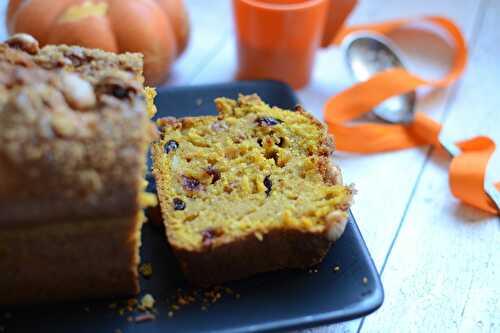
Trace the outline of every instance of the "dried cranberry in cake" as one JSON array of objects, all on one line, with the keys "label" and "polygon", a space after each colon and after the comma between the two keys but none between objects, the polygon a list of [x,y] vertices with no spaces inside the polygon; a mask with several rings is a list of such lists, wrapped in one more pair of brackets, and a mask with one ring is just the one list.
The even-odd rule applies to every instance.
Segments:
[{"label": "dried cranberry in cake", "polygon": [[221,174],[219,170],[213,166],[211,165],[206,168],[206,173],[212,177],[211,185],[212,184],[213,184],[221,178]]},{"label": "dried cranberry in cake", "polygon": [[285,140],[282,136],[281,138],[280,136],[279,141],[277,144],[279,147],[283,147],[286,142],[286,138]]},{"label": "dried cranberry in cake", "polygon": [[259,126],[266,127],[278,125],[284,122],[282,120],[271,117],[259,117],[261,118],[257,118],[255,121]]},{"label": "dried cranberry in cake", "polygon": [[178,198],[174,198],[173,200],[173,204],[174,210],[184,210],[186,206],[185,202],[182,199]]},{"label": "dried cranberry in cake", "polygon": [[186,190],[191,191],[198,191],[201,189],[201,185],[200,181],[196,179],[191,177],[183,176],[183,186]]},{"label": "dried cranberry in cake", "polygon": [[267,175],[264,179],[263,183],[266,188],[266,190],[265,192],[267,196],[269,196],[272,189],[272,182],[269,175]]},{"label": "dried cranberry in cake", "polygon": [[165,144],[164,149],[165,153],[167,153],[167,154],[171,151],[178,149],[179,145],[177,141],[173,140],[170,140]]}]

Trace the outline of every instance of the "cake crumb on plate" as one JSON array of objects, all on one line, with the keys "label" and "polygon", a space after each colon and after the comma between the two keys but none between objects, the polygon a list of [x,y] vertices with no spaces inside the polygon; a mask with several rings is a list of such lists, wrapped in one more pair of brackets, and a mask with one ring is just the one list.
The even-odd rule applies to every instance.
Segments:
[{"label": "cake crumb on plate", "polygon": [[153,309],[155,304],[155,300],[151,294],[145,294],[142,298],[138,307],[139,310],[144,311],[148,309]]},{"label": "cake crumb on plate", "polygon": [[157,317],[153,314],[149,312],[147,312],[136,316],[134,319],[136,323],[139,323],[147,321],[155,320],[156,318]]},{"label": "cake crumb on plate", "polygon": [[144,263],[140,265],[139,270],[139,271],[143,277],[147,279],[151,277],[153,274],[153,268],[151,263]]}]

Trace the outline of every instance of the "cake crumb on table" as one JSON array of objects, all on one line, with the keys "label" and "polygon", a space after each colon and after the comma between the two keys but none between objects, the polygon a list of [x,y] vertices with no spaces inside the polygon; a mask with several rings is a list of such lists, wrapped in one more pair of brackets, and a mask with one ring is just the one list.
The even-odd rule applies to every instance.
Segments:
[{"label": "cake crumb on table", "polygon": [[336,272],[340,272],[340,267],[341,266],[337,265],[333,267],[333,271]]},{"label": "cake crumb on table", "polygon": [[365,284],[365,286],[368,282],[368,278],[367,277],[363,277],[363,281],[362,279],[363,284]]}]

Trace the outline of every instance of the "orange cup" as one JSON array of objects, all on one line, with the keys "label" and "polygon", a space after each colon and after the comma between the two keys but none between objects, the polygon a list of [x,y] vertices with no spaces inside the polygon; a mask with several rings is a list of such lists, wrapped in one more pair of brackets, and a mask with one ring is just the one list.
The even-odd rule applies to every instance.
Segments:
[{"label": "orange cup", "polygon": [[303,87],[309,82],[317,48],[328,46],[355,5],[357,0],[233,0],[233,7],[237,33],[238,79],[274,79],[286,82],[296,89]]}]

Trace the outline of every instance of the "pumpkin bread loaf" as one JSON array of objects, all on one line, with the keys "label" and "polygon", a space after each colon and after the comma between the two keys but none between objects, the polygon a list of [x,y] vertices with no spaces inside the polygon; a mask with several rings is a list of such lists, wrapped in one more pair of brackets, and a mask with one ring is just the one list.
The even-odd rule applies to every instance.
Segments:
[{"label": "pumpkin bread loaf", "polygon": [[155,131],[149,119],[147,98],[153,95],[152,91],[145,92],[142,82],[141,54],[119,55],[76,47],[52,46],[39,50],[37,42],[30,35],[15,35],[0,46],[0,272],[0,304],[15,304],[136,294],[139,290],[137,266],[139,262],[140,229],[144,219],[141,208],[155,199],[144,194],[145,157],[148,144],[154,139]]},{"label": "pumpkin bread loaf", "polygon": [[351,187],[342,185],[340,170],[330,162],[334,144],[322,124],[298,106],[294,112],[268,106],[256,95],[248,95],[235,100],[220,98],[215,101],[220,115],[183,119],[166,118],[159,120],[162,134],[161,140],[153,145],[154,174],[168,239],[180,262],[182,269],[189,280],[198,285],[208,285],[241,278],[257,273],[284,268],[301,268],[320,263],[333,241],[340,237],[345,227],[353,191]]}]

